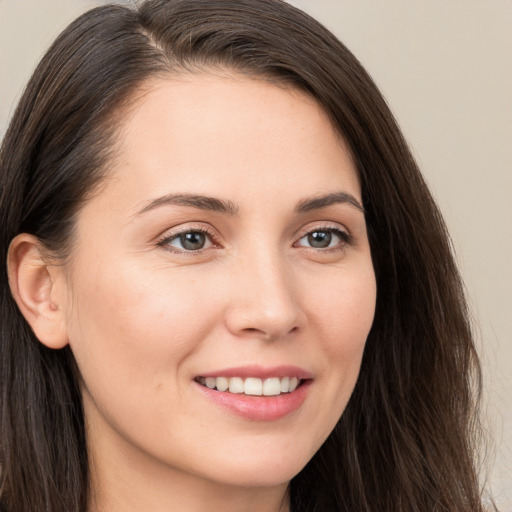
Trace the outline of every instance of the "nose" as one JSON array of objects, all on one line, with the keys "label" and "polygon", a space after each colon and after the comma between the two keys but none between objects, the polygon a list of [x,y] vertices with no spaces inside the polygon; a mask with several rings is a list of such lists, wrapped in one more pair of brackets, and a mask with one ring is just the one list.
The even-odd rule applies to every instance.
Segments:
[{"label": "nose", "polygon": [[307,321],[307,317],[303,309],[299,295],[299,288],[291,270],[284,261],[280,261],[276,258],[263,257],[258,260],[254,258],[231,274],[233,290],[230,303],[227,309],[225,319],[228,330],[237,336],[255,338],[271,341],[285,338],[291,334],[303,329]]}]

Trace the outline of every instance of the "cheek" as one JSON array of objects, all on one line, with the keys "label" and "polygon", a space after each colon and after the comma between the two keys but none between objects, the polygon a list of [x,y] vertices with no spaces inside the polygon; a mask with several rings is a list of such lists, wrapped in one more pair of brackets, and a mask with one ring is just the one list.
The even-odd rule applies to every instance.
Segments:
[{"label": "cheek", "polygon": [[376,285],[372,265],[367,265],[357,272],[344,274],[326,282],[322,292],[318,291],[311,297],[314,310],[310,315],[310,319],[321,343],[324,366],[326,370],[322,381],[323,391],[318,406],[318,413],[329,411],[323,436],[327,436],[339,419],[349,400],[357,380],[367,337],[373,322],[376,298]]},{"label": "cheek", "polygon": [[196,293],[198,284],[175,275],[171,281],[163,272],[143,270],[136,264],[114,265],[89,268],[87,272],[81,272],[74,286],[76,291],[69,326],[70,344],[85,381],[100,382],[108,377],[110,386],[122,387],[127,385],[136,390],[148,386],[148,382],[158,385],[165,371],[165,378],[169,379],[169,370],[176,372],[181,362],[198,347],[210,328],[212,314],[208,315],[207,299]]},{"label": "cheek", "polygon": [[350,272],[340,272],[330,276],[323,281],[323,286],[314,288],[317,292],[312,293],[311,300],[312,308],[310,316],[312,320],[323,334],[326,350],[334,357],[343,355],[347,362],[360,355],[373,322],[376,299],[376,283],[371,261]]}]

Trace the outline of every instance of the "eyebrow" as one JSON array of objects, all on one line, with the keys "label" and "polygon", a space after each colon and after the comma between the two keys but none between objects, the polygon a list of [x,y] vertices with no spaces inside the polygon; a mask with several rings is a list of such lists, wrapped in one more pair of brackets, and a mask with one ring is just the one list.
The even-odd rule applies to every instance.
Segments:
[{"label": "eyebrow", "polygon": [[233,202],[196,194],[170,194],[158,198],[152,201],[136,214],[140,215],[146,212],[165,205],[170,205],[187,206],[209,211],[217,212],[232,215],[236,215],[238,212],[238,208]]},{"label": "eyebrow", "polygon": [[[137,216],[165,205],[173,205],[193,207],[198,209],[232,215],[236,215],[240,208],[230,200],[225,201],[220,199],[197,194],[169,194],[153,200],[135,215]],[[364,214],[364,208],[354,196],[345,192],[336,192],[328,194],[305,199],[299,202],[295,208],[296,213],[304,213],[328,207],[335,204],[348,204],[353,206]]]},{"label": "eyebrow", "polygon": [[298,203],[295,210],[299,213],[304,213],[328,207],[335,204],[348,204],[353,206],[358,210],[365,214],[365,210],[358,200],[351,194],[344,192],[337,192],[306,199]]}]

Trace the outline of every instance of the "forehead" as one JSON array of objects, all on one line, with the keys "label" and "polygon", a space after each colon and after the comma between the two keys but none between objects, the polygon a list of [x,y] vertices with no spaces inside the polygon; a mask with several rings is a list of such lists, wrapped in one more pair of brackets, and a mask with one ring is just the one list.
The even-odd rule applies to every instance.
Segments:
[{"label": "forehead", "polygon": [[348,148],[323,109],[312,97],[299,90],[235,74],[218,76],[206,73],[157,79],[147,83],[140,91],[121,127],[110,183],[117,187],[117,193],[137,207],[145,200],[169,193],[201,193],[229,199],[235,192],[240,200],[252,191],[272,197],[280,186],[303,195],[330,192],[332,188],[342,187],[360,199],[359,182]]}]

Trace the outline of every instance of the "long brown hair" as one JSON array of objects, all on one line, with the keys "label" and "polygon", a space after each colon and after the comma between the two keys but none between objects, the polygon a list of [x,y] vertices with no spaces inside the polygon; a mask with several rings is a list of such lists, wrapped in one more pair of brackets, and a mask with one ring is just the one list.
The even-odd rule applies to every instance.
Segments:
[{"label": "long brown hair", "polygon": [[315,456],[290,483],[291,504],[293,512],[358,511],[482,511],[475,456],[479,429],[476,407],[480,393],[480,369],[473,341],[461,282],[453,257],[445,225],[390,111],[374,83],[350,51],[325,28],[304,13],[280,0],[148,0],[135,9],[113,5],[96,8],[81,16],[62,33],[43,58],[30,81],[4,138],[0,154],[0,256],[1,280],[0,383],[1,393],[0,426],[1,506],[10,511],[86,512],[89,491],[86,440],[77,369],[69,348],[53,352],[38,342],[14,303],[7,284],[6,257],[10,240],[20,232],[35,234],[48,249],[63,256],[71,244],[74,217],[81,204],[107,172],[112,145],[124,110],[138,88],[151,76],[221,67],[291,85],[307,92],[322,105],[350,147],[359,173],[378,290],[375,320],[366,344],[360,375],[350,401],[337,426]]}]

